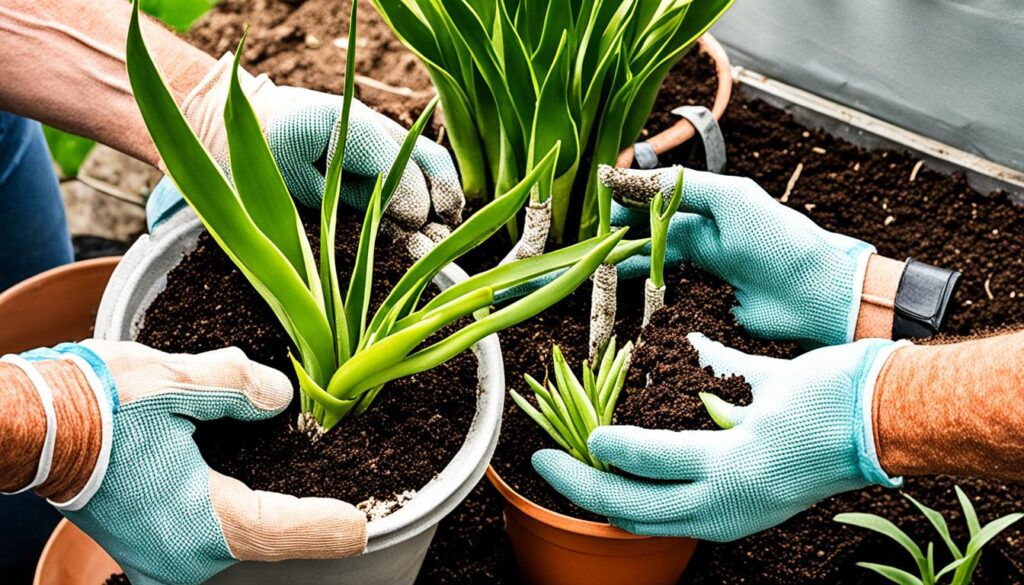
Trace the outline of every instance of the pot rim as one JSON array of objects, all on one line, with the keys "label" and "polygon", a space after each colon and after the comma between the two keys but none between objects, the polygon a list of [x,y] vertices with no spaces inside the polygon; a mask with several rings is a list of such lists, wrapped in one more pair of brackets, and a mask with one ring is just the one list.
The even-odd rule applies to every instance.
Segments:
[{"label": "pot rim", "polygon": [[[727,54],[722,46],[710,32],[706,32],[697,39],[698,50],[708,55],[714,60],[718,83],[715,97],[711,110],[713,117],[720,121],[726,109],[731,97],[734,80],[731,64]],[[678,146],[692,138],[696,132],[693,126],[688,120],[681,118],[673,125],[645,141],[654,148],[655,153],[659,155]],[[623,149],[619,154],[615,165],[620,168],[628,168],[632,165],[634,157],[634,146],[630,145]]]},{"label": "pot rim", "polygon": [[659,537],[636,535],[606,523],[579,519],[547,509],[520,494],[503,480],[493,465],[488,465],[486,476],[491,483],[505,499],[509,503],[525,514],[538,521],[565,531],[581,535],[616,540],[626,540],[633,541],[654,539]]},{"label": "pot rim", "polygon": [[[400,509],[367,525],[368,544],[365,553],[383,549],[412,537],[436,524],[456,507],[480,479],[496,445],[504,404],[504,369],[498,337],[493,334],[477,342],[472,348],[478,363],[475,414],[462,445],[446,466]],[[205,227],[191,209],[186,207],[155,229],[152,234],[143,234],[128,251],[110,279],[97,314],[96,337],[116,341],[133,338],[141,315],[166,284],[166,274],[192,249]],[[469,276],[452,262],[435,277],[435,283],[444,288]]]},{"label": "pot rim", "polygon": [[121,261],[122,256],[103,256],[100,257],[76,261],[52,268],[21,281],[0,293],[0,305],[36,287],[41,283],[63,275],[69,272],[76,272],[95,269],[95,267],[108,265],[115,266]]}]

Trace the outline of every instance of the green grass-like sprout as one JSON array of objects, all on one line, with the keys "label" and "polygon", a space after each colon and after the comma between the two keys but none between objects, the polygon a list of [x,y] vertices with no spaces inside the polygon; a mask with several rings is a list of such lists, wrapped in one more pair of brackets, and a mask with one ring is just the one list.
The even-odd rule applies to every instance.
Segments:
[{"label": "green grass-like sprout", "polygon": [[910,553],[916,565],[918,575],[890,566],[864,562],[859,562],[858,566],[874,571],[892,582],[904,585],[936,585],[944,576],[951,575],[951,585],[968,585],[980,559],[983,547],[1003,531],[1024,517],[1021,513],[1008,514],[981,527],[972,503],[960,487],[956,485],[955,490],[969,529],[970,539],[965,548],[961,549],[952,539],[945,519],[940,513],[922,504],[910,496],[903,494],[930,522],[955,559],[936,572],[934,553],[934,544],[930,541],[925,552],[903,531],[890,521],[873,514],[857,513],[845,513],[835,516],[835,521],[875,531],[889,537]]},{"label": "green grass-like sprout", "polygon": [[665,287],[664,272],[667,244],[667,237],[671,219],[677,211],[681,203],[683,188],[683,170],[680,168],[673,192],[666,206],[661,192],[656,193],[651,202],[650,215],[651,247],[650,279],[655,287],[660,288]]},{"label": "green grass-like sprout", "polygon": [[[446,265],[478,245],[513,218],[538,183],[552,171],[559,154],[559,144],[553,144],[527,175],[468,219],[420,259],[402,277],[371,318],[368,312],[373,282],[373,258],[378,225],[419,136],[437,103],[432,102],[411,128],[387,177],[379,176],[365,213],[355,265],[346,290],[338,281],[334,248],[347,132],[340,132],[336,152],[328,166],[321,214],[319,264],[307,240],[301,220],[253,110],[238,80],[238,64],[244,36],[237,51],[225,111],[232,184],[206,150],[185,121],[141,38],[137,0],[128,35],[127,64],[131,85],[149,131],[172,179],[217,242],[269,305],[297,348],[298,357],[291,357],[299,379],[304,424],[313,419],[325,431],[346,417],[363,413],[387,382],[433,368],[465,350],[484,337],[536,315],[576,289],[623,239],[624,230],[555,252],[490,270],[452,287],[421,307],[420,299],[429,283]],[[544,287],[491,313],[485,310],[493,303],[494,292],[560,269],[567,270]],[[353,93],[357,1],[352,4],[343,105],[338,128],[347,128]],[[479,318],[438,342],[420,348],[427,339],[447,325],[475,313]],[[624,243],[615,256],[634,253],[643,242]]]},{"label": "green grass-like sprout", "polygon": [[528,374],[523,377],[534,393],[540,410],[513,389],[511,395],[516,404],[553,438],[559,446],[579,460],[599,470],[608,471],[610,466],[591,455],[587,446],[587,441],[592,431],[599,426],[611,424],[614,410],[628,373],[633,345],[629,342],[616,352],[616,342],[613,336],[609,341],[593,367],[584,360],[582,367],[583,380],[582,384],[572,371],[558,346],[553,346],[552,354],[554,381],[547,377],[543,385]]},{"label": "green grass-like sprout", "polygon": [[[555,143],[562,143],[551,183],[542,183],[536,202],[552,201],[552,236],[560,243],[575,229],[579,239],[609,232],[610,196],[596,178],[597,164],[614,164],[621,149],[637,140],[668,71],[731,4],[730,0],[391,0],[371,0],[393,31],[424,63],[441,98],[447,131],[458,161],[466,194],[470,197],[505,191],[528,175]],[[574,182],[580,171],[586,183],[578,186]]]}]

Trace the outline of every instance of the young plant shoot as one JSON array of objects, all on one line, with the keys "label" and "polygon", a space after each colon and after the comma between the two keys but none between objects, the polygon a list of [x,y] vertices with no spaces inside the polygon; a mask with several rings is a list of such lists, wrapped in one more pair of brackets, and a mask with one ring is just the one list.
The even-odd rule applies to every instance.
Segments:
[{"label": "young plant shoot", "polygon": [[[211,234],[274,311],[299,353],[292,358],[300,385],[303,428],[329,429],[348,416],[364,412],[387,382],[435,367],[465,350],[484,337],[534,316],[573,291],[603,262],[624,236],[624,231],[593,238],[554,253],[500,266],[455,285],[421,306],[421,298],[434,277],[448,264],[481,243],[515,216],[535,187],[550,178],[561,151],[556,141],[526,174],[413,264],[372,316],[368,312],[373,283],[374,250],[379,223],[418,138],[437,102],[432,102],[412,127],[387,175],[379,176],[367,206],[351,278],[344,291],[339,282],[334,251],[347,131],[339,131],[335,153],[328,166],[321,214],[319,264],[312,251],[294,203],[238,77],[238,48],[225,111],[232,180],[228,180],[187,124],[149,54],[141,34],[136,0],[127,45],[127,68],[139,108],[172,179]],[[533,293],[490,313],[482,311],[492,304],[495,291],[564,269],[558,277]],[[357,2],[352,2],[344,96],[338,128],[347,130],[353,92]],[[443,327],[475,313],[481,317],[442,340],[421,349],[422,343]],[[624,244],[616,255],[635,253],[642,242]]]},{"label": "young plant shoot", "polygon": [[683,185],[683,170],[680,166],[678,177],[669,201],[665,204],[662,193],[658,192],[651,201],[650,216],[651,245],[650,268],[650,275],[645,284],[645,299],[643,321],[643,325],[646,326],[654,312],[664,306],[665,290],[664,269],[667,246],[668,232],[671,220],[681,204]]},{"label": "young plant shoot", "polygon": [[547,376],[544,385],[529,375],[523,377],[533,391],[539,406],[539,410],[520,394],[513,390],[511,394],[514,402],[557,442],[567,453],[598,470],[609,471],[608,465],[592,456],[587,447],[587,441],[592,431],[599,426],[611,424],[615,407],[624,384],[630,363],[632,347],[631,341],[616,352],[616,338],[612,337],[593,367],[585,360],[582,366],[583,379],[582,384],[572,371],[556,344],[552,351],[554,383]]},{"label": "young plant shoot", "polygon": [[554,0],[550,2],[444,0],[371,0],[395,33],[425,64],[439,93],[467,197],[506,191],[529,174],[556,142],[561,144],[552,182],[544,182],[532,198],[521,247],[515,254],[539,253],[549,228],[556,242],[592,237],[609,220],[608,210],[600,204],[595,172],[599,164],[614,164],[621,149],[633,143],[641,132],[668,71],[731,4],[733,0]]},{"label": "young plant shoot", "polygon": [[934,585],[939,583],[944,576],[951,575],[951,585],[968,585],[980,559],[983,547],[1003,531],[1024,517],[1022,513],[1008,514],[981,527],[974,508],[966,494],[956,485],[955,490],[969,530],[970,540],[962,550],[952,539],[946,520],[940,513],[922,504],[908,495],[903,494],[928,520],[942,539],[954,559],[936,572],[933,543],[929,542],[926,553],[904,532],[890,521],[872,514],[856,513],[839,514],[833,519],[839,522],[875,531],[892,539],[909,552],[916,564],[917,576],[899,568],[861,561],[858,566],[874,571],[890,581],[904,585]]}]

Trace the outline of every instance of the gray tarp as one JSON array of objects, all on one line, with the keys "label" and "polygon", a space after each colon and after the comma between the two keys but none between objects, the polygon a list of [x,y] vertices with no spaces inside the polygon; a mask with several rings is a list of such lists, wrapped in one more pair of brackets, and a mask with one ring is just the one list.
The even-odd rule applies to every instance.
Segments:
[{"label": "gray tarp", "polygon": [[1024,0],[738,0],[712,31],[726,46],[734,63],[804,89],[1010,167],[1024,171]]}]

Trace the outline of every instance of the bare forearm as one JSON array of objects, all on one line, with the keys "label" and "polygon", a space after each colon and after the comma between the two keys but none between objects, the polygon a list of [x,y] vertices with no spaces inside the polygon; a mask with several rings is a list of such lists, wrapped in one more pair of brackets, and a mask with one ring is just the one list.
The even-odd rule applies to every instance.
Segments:
[{"label": "bare forearm", "polygon": [[[47,480],[34,491],[40,495],[58,501],[65,501],[80,491],[98,457],[101,439],[97,422],[100,418],[99,410],[83,372],[69,360],[57,360],[37,363],[33,366],[52,393],[57,429],[50,472]],[[46,417],[38,392],[30,379],[23,370],[12,364],[0,363],[0,453],[0,492],[12,492],[29,485],[36,473],[47,429]]]},{"label": "bare forearm", "polygon": [[1024,331],[949,345],[911,346],[896,351],[880,373],[873,402],[874,431],[879,458],[883,468],[892,475],[946,474],[993,477],[1012,480],[1024,480]]},{"label": "bare forearm", "polygon": [[[0,109],[39,120],[55,127],[91,138],[152,164],[159,160],[132,95],[126,71],[124,54],[131,4],[125,0],[0,0],[0,72]],[[147,18],[143,26],[147,42],[172,91],[179,103],[214,65],[215,60]]]}]

